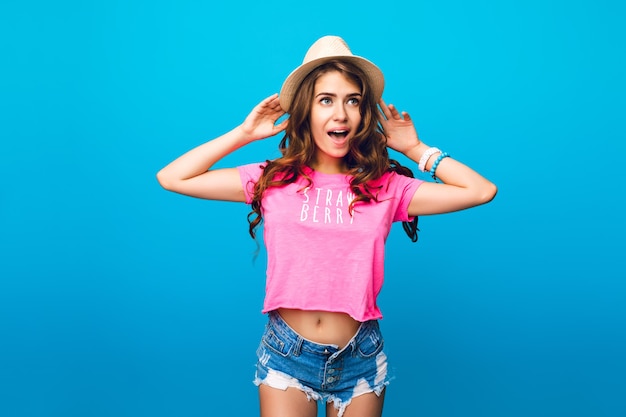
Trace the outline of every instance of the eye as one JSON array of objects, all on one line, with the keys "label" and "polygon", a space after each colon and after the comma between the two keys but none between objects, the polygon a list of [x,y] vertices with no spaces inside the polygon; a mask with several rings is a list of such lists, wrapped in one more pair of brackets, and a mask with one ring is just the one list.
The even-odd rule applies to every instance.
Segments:
[{"label": "eye", "polygon": [[324,105],[328,105],[332,104],[332,101],[330,97],[324,97],[319,100],[320,104]]},{"label": "eye", "polygon": [[355,97],[351,97],[353,98],[348,99],[348,104],[355,106],[358,106],[360,102],[359,98]]}]

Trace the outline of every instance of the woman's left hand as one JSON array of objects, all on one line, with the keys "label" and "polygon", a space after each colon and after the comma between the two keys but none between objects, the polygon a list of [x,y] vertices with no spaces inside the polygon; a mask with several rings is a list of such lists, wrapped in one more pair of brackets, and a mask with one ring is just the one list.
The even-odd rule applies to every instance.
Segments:
[{"label": "woman's left hand", "polygon": [[393,104],[388,105],[381,99],[379,103],[380,110],[383,117],[381,117],[381,123],[387,136],[387,146],[399,152],[406,154],[421,143],[416,131],[412,120],[407,112],[400,113]]}]

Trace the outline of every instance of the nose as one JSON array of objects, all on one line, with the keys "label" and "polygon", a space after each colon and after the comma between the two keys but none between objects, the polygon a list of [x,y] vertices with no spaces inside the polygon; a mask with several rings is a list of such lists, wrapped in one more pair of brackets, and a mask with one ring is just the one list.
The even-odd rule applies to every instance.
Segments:
[{"label": "nose", "polygon": [[335,120],[345,121],[347,118],[347,113],[344,107],[343,103],[340,103],[335,106],[334,117]]}]

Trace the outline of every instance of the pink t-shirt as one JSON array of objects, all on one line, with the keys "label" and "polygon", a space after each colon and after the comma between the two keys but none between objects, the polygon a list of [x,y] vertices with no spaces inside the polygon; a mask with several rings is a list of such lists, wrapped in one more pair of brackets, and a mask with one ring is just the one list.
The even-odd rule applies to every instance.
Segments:
[{"label": "pink t-shirt", "polygon": [[[384,246],[393,221],[410,221],[407,210],[412,196],[423,181],[394,173],[386,173],[380,180],[381,188],[378,195],[378,202],[356,203],[352,217],[347,209],[354,196],[349,187],[349,177],[342,174],[324,174],[309,170],[313,185],[305,190],[306,180],[300,178],[296,182],[283,187],[273,187],[267,190],[263,198],[263,234],[268,256],[264,313],[280,308],[344,312],[360,322],[383,317],[376,301],[384,280]],[[262,171],[261,164],[257,163],[238,167],[245,193],[247,204],[251,202],[252,190]]]}]

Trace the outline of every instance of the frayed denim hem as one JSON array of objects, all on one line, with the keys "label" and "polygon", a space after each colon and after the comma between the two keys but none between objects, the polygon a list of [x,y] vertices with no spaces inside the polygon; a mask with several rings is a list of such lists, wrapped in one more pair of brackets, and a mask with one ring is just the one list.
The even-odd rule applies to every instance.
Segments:
[{"label": "frayed denim hem", "polygon": [[390,381],[388,380],[382,382],[373,387],[364,379],[360,379],[355,387],[351,398],[347,400],[342,400],[334,394],[322,394],[301,383],[295,378],[281,372],[269,369],[265,380],[255,376],[253,382],[256,386],[265,385],[276,389],[285,390],[288,388],[295,388],[303,392],[306,396],[308,401],[324,401],[327,403],[332,403],[334,408],[338,411],[338,417],[342,417],[347,407],[349,406],[353,399],[361,395],[373,393],[379,397]]}]

